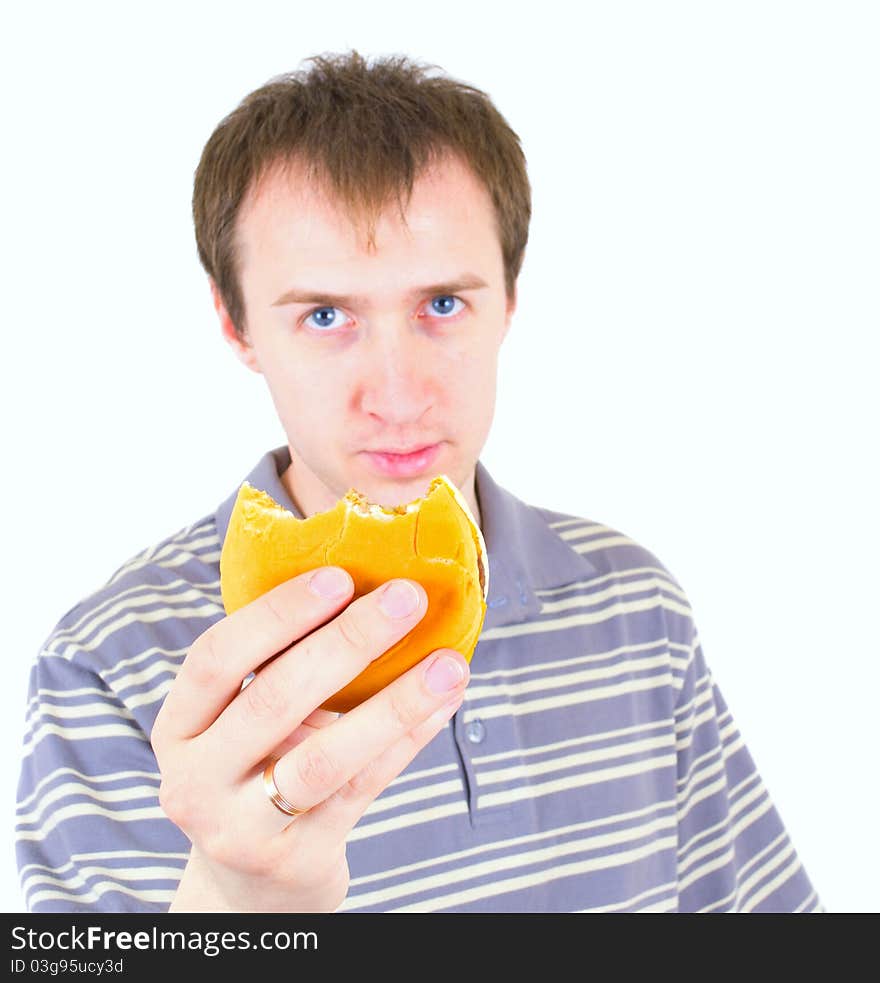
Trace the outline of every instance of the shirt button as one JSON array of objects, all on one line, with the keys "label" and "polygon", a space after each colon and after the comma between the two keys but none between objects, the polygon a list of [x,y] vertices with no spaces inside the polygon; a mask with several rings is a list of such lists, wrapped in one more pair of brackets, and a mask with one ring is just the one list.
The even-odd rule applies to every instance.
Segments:
[{"label": "shirt button", "polygon": [[483,722],[479,719],[473,719],[467,725],[465,729],[466,739],[473,744],[479,744],[485,739],[486,733],[486,728]]}]

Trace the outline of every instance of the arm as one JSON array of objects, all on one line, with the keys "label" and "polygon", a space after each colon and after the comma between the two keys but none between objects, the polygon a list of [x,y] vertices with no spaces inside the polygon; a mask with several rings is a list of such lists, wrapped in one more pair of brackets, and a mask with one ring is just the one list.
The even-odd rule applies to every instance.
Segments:
[{"label": "arm", "polygon": [[720,691],[707,667],[695,628],[675,715],[678,772],[677,779],[679,911],[729,911],[790,912],[823,910],[819,898],[805,872]]},{"label": "arm", "polygon": [[159,772],[149,741],[127,706],[85,661],[82,652],[62,657],[42,651],[32,667],[16,811],[16,853],[24,899],[30,912],[107,911],[111,912],[166,911],[180,878],[189,852],[189,840],[165,818],[158,801]]},{"label": "arm", "polygon": [[[369,805],[443,727],[461,704],[468,677],[467,661],[453,649],[436,650],[365,701],[339,717],[320,706],[409,631],[428,610],[425,589],[414,582],[398,584],[398,604],[384,586],[353,600],[353,579],[343,570],[335,569],[336,590],[313,586],[313,570],[284,582],[210,627],[191,647],[156,719],[151,738],[161,773],[159,800],[166,814],[192,840],[193,848],[170,911],[335,911],[346,897],[349,875],[345,851],[348,834]],[[265,775],[274,769],[274,791],[267,797]],[[400,587],[411,602],[400,607]],[[243,690],[240,683],[252,673],[256,675]]]}]

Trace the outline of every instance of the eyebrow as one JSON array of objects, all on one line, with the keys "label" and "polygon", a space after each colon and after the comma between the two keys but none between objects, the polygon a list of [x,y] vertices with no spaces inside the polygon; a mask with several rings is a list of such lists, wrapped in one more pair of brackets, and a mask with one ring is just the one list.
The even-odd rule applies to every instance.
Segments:
[{"label": "eyebrow", "polygon": [[[271,306],[280,306],[292,303],[310,304],[315,303],[325,303],[329,305],[351,306],[357,304],[362,304],[368,299],[360,295],[345,295],[293,287],[276,300]],[[413,288],[406,296],[413,298],[428,294],[455,294],[462,291],[485,288],[489,285],[477,275],[468,273],[462,275],[451,281]]]}]

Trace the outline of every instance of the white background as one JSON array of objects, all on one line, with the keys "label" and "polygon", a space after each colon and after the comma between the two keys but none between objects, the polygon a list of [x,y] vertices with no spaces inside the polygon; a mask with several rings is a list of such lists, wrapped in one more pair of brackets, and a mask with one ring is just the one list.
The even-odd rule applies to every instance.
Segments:
[{"label": "white background", "polygon": [[405,52],[487,91],[523,141],[533,186],[534,216],[513,328],[502,349],[497,413],[482,459],[498,482],[531,503],[592,518],[620,529],[655,552],[685,588],[695,611],[705,654],[820,898],[831,912],[880,910],[877,828],[878,550],[878,261],[880,257],[880,7],[869,2],[492,3],[215,3],[36,3],[4,6],[2,48],[3,333],[5,684],[2,688],[4,849],[0,850],[0,908],[22,911],[13,848],[14,802],[29,664],[57,620],[134,553],[214,509],[268,448],[286,442],[261,378],[243,368],[222,341],[195,248],[190,212],[193,170],[212,128],[247,92],[312,55],[355,47],[366,56]]}]

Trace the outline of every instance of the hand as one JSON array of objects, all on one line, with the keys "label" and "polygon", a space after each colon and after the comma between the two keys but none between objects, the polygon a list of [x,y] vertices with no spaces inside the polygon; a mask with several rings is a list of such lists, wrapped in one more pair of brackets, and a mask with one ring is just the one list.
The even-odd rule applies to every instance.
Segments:
[{"label": "hand", "polygon": [[[320,567],[322,579],[335,570],[342,587],[337,598],[321,597],[308,586],[315,570],[285,582],[210,627],[193,643],[156,719],[151,738],[161,773],[159,799],[163,810],[194,844],[170,911],[334,911],[347,895],[349,875],[345,849],[346,837],[369,805],[446,723],[461,704],[469,675],[467,660],[455,650],[439,649],[365,702],[342,716],[316,708],[414,627],[427,612],[427,592],[415,581],[391,581],[392,586],[410,585],[418,597],[415,611],[395,617],[382,609],[389,583],[351,602],[355,586],[345,570]],[[263,770],[270,756],[277,757],[275,785],[287,801],[305,812],[292,820],[272,804],[263,786]],[[257,675],[242,689],[242,682],[253,670]]]}]

